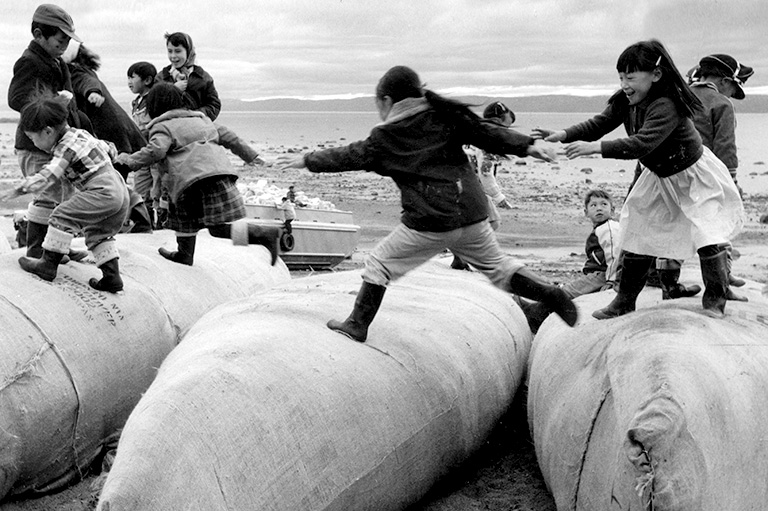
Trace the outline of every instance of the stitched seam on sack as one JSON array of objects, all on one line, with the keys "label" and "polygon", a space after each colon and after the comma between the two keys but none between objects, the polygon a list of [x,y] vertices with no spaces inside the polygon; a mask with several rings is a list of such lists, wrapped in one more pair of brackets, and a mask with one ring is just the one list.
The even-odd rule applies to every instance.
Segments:
[{"label": "stitched seam on sack", "polygon": [[[79,477],[83,476],[79,466],[79,455],[77,449],[77,434],[81,412],[81,396],[72,374],[62,354],[55,343],[50,339],[40,326],[24,311],[14,303],[10,301],[4,294],[1,298],[12,307],[35,328],[56,356],[65,372],[72,386],[76,399],[76,408],[71,440],[71,445],[74,458],[74,464]],[[29,369],[26,374],[30,374],[34,367],[34,363]],[[38,353],[42,353],[44,351],[42,346]]]},{"label": "stitched seam on sack", "polygon": [[572,495],[571,511],[576,511],[578,504],[578,496],[580,487],[581,479],[592,434],[594,430],[599,414],[606,399],[611,390],[609,387],[602,393],[601,398],[593,416],[590,425],[580,460],[578,474],[573,496]]}]

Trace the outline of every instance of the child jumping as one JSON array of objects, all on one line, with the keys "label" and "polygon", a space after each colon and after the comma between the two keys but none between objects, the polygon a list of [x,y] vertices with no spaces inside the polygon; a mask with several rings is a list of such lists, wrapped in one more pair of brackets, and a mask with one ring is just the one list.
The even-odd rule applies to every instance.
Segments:
[{"label": "child jumping", "polygon": [[[566,155],[570,158],[600,153],[604,158],[638,159],[644,170],[626,198],[620,217],[622,247],[625,251],[622,274],[617,296],[606,308],[594,312],[593,316],[599,319],[613,318],[635,310],[637,297],[645,284],[648,271],[655,257],[687,259],[697,252],[700,258],[702,276],[705,286],[702,302],[704,310],[717,318],[724,315],[728,285],[727,255],[723,245],[739,232],[744,222],[744,211],[738,191],[725,166],[709,149],[703,146],[692,119],[695,110],[701,108],[701,103],[687,85],[664,46],[655,39],[630,45],[619,57],[617,64],[621,88],[609,99],[607,109],[591,119],[561,131],[537,129],[534,134],[552,142],[570,142],[566,147]],[[613,140],[597,141],[623,123],[629,137]]]},{"label": "child jumping", "polygon": [[536,277],[519,262],[502,252],[487,220],[487,200],[478,177],[471,168],[463,149],[466,143],[496,154],[528,155],[548,161],[553,160],[551,152],[534,143],[533,139],[511,130],[482,122],[466,105],[450,100],[423,88],[416,71],[404,66],[396,66],[387,71],[376,87],[376,105],[383,122],[374,127],[367,139],[339,148],[333,148],[298,156],[281,156],[278,161],[286,168],[306,168],[312,172],[336,172],[363,169],[392,178],[401,190],[402,223],[376,246],[366,259],[363,280],[352,312],[345,321],[330,320],[326,326],[359,342],[366,341],[368,329],[380,306],[388,283],[404,275],[447,248],[475,267],[500,288],[544,303],[572,326],[577,320],[577,308],[564,292]]},{"label": "child jumping", "polygon": [[128,190],[122,177],[114,168],[109,159],[117,154],[113,144],[95,138],[86,131],[69,127],[67,121],[69,100],[65,96],[51,97],[41,96],[29,103],[22,109],[19,122],[20,128],[39,150],[52,154],[50,161],[37,173],[27,178],[22,185],[23,190],[35,193],[60,180],[65,180],[75,187],[75,193],[54,208],[48,220],[48,227],[42,246],[42,258],[20,257],[19,263],[23,269],[47,281],[53,281],[62,258],[68,253],[73,236],[82,232],[86,243],[103,275],[102,279],[90,278],[89,285],[97,290],[115,293],[123,290],[123,282],[119,274],[118,253],[114,238],[122,226],[128,214],[130,205]]},{"label": "child jumping", "polygon": [[168,260],[187,265],[193,265],[197,231],[206,227],[212,236],[232,239],[235,245],[260,244],[270,251],[272,265],[276,263],[279,231],[278,227],[264,227],[247,223],[244,201],[236,186],[237,175],[224,149],[228,149],[247,162],[255,161],[259,156],[252,148],[224,126],[216,125],[200,111],[189,110],[185,105],[182,93],[173,84],[157,83],[149,92],[146,99],[147,111],[152,120],[148,125],[149,139],[147,146],[132,154],[121,153],[115,161],[134,169],[145,167],[161,160],[166,159],[167,185],[170,195],[168,227],[176,231],[178,249],[172,252],[160,247],[159,253]]}]

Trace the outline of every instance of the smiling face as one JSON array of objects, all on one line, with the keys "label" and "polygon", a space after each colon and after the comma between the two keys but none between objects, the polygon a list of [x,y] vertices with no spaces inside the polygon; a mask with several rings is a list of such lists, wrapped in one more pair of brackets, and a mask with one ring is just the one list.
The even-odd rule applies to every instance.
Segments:
[{"label": "smiling face", "polygon": [[169,42],[167,45],[167,52],[169,60],[174,67],[178,69],[184,65],[187,60],[188,54],[187,49],[180,45],[174,45]]},{"label": "smiling face", "polygon": [[653,84],[661,78],[661,73],[658,68],[651,72],[643,71],[620,72],[619,76],[621,88],[624,93],[627,97],[630,105],[636,105],[645,99],[648,95]]},{"label": "smiling face", "polygon": [[33,35],[35,40],[49,55],[55,59],[61,57],[66,50],[70,42],[71,38],[62,31],[59,30],[52,36],[45,38],[38,28]]},{"label": "smiling face", "polygon": [[603,197],[592,196],[585,208],[585,215],[591,220],[594,225],[597,225],[604,222],[610,218],[613,212],[613,206],[610,200]]}]

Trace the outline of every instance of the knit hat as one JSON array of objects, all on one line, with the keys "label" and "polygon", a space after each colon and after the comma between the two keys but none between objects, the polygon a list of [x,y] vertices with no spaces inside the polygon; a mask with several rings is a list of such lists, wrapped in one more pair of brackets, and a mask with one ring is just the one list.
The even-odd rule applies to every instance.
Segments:
[{"label": "knit hat", "polygon": [[744,99],[745,95],[743,87],[748,78],[754,74],[754,70],[751,67],[745,66],[729,55],[725,54],[712,54],[701,59],[697,68],[693,70],[692,78],[709,75],[718,76],[722,76],[731,80],[736,84],[737,90],[733,97],[736,99]]},{"label": "knit hat", "polygon": [[70,15],[59,6],[51,4],[42,4],[38,6],[33,15],[32,21],[46,25],[52,26],[58,28],[69,37],[78,42],[83,42],[75,33],[74,23]]}]

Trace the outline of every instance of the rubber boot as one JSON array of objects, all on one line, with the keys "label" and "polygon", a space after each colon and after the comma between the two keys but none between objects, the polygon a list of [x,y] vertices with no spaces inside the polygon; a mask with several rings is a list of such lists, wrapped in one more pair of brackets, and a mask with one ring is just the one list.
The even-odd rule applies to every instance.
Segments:
[{"label": "rubber boot", "polygon": [[458,256],[454,254],[453,259],[450,266],[452,269],[461,270],[465,270],[470,271],[470,269],[469,265],[465,262]]},{"label": "rubber boot", "polygon": [[99,280],[93,277],[89,281],[89,285],[96,290],[113,293],[117,293],[123,290],[124,285],[119,272],[119,266],[118,262],[119,258],[114,258],[103,263],[100,267],[103,277]]},{"label": "rubber boot", "polygon": [[515,299],[525,316],[531,332],[535,334],[537,333],[541,325],[547,318],[551,312],[546,305],[540,302],[531,301],[522,299],[516,296]]},{"label": "rubber boot", "polygon": [[613,318],[621,316],[635,310],[637,297],[645,286],[648,273],[654,261],[654,257],[626,252],[624,254],[622,275],[619,284],[617,295],[607,307],[593,312],[592,316],[600,320]]},{"label": "rubber boot", "polygon": [[64,254],[50,251],[41,248],[42,253],[41,258],[19,257],[19,264],[25,271],[36,274],[42,279],[50,282],[54,280],[57,274],[58,267]]},{"label": "rubber boot", "polygon": [[724,312],[728,287],[728,281],[727,258],[726,250],[721,248],[719,251],[705,250],[711,247],[705,247],[699,250],[699,253],[702,277],[705,285],[705,289],[702,298],[702,305],[704,309],[708,314],[719,318],[724,317]]},{"label": "rubber boot", "polygon": [[26,251],[26,256],[30,258],[38,259],[42,257],[43,251],[42,245],[48,229],[48,224],[42,224],[30,221],[27,222]]},{"label": "rubber boot", "polygon": [[358,342],[365,342],[367,338],[368,328],[377,313],[386,291],[386,287],[369,283],[364,281],[360,289],[356,298],[353,310],[347,319],[342,322],[334,320],[327,321],[327,327],[332,330],[336,331]]},{"label": "rubber boot", "polygon": [[680,273],[680,269],[657,269],[662,291],[662,300],[668,300],[694,296],[701,291],[701,287],[697,285],[693,285],[687,287],[679,282]]},{"label": "rubber boot", "polygon": [[555,312],[570,326],[574,326],[578,319],[578,312],[576,307],[571,298],[560,288],[544,281],[525,268],[522,268],[512,275],[509,282],[510,291],[522,297],[543,303],[550,312]]},{"label": "rubber boot", "polygon": [[162,247],[157,250],[164,258],[177,263],[191,266],[193,265],[196,242],[196,236],[192,235],[193,236],[177,236],[177,251],[170,251]]},{"label": "rubber boot", "polygon": [[248,223],[248,243],[261,245],[265,247],[269,250],[271,258],[271,265],[274,266],[278,257],[278,253],[280,230],[278,227],[266,227]]}]

